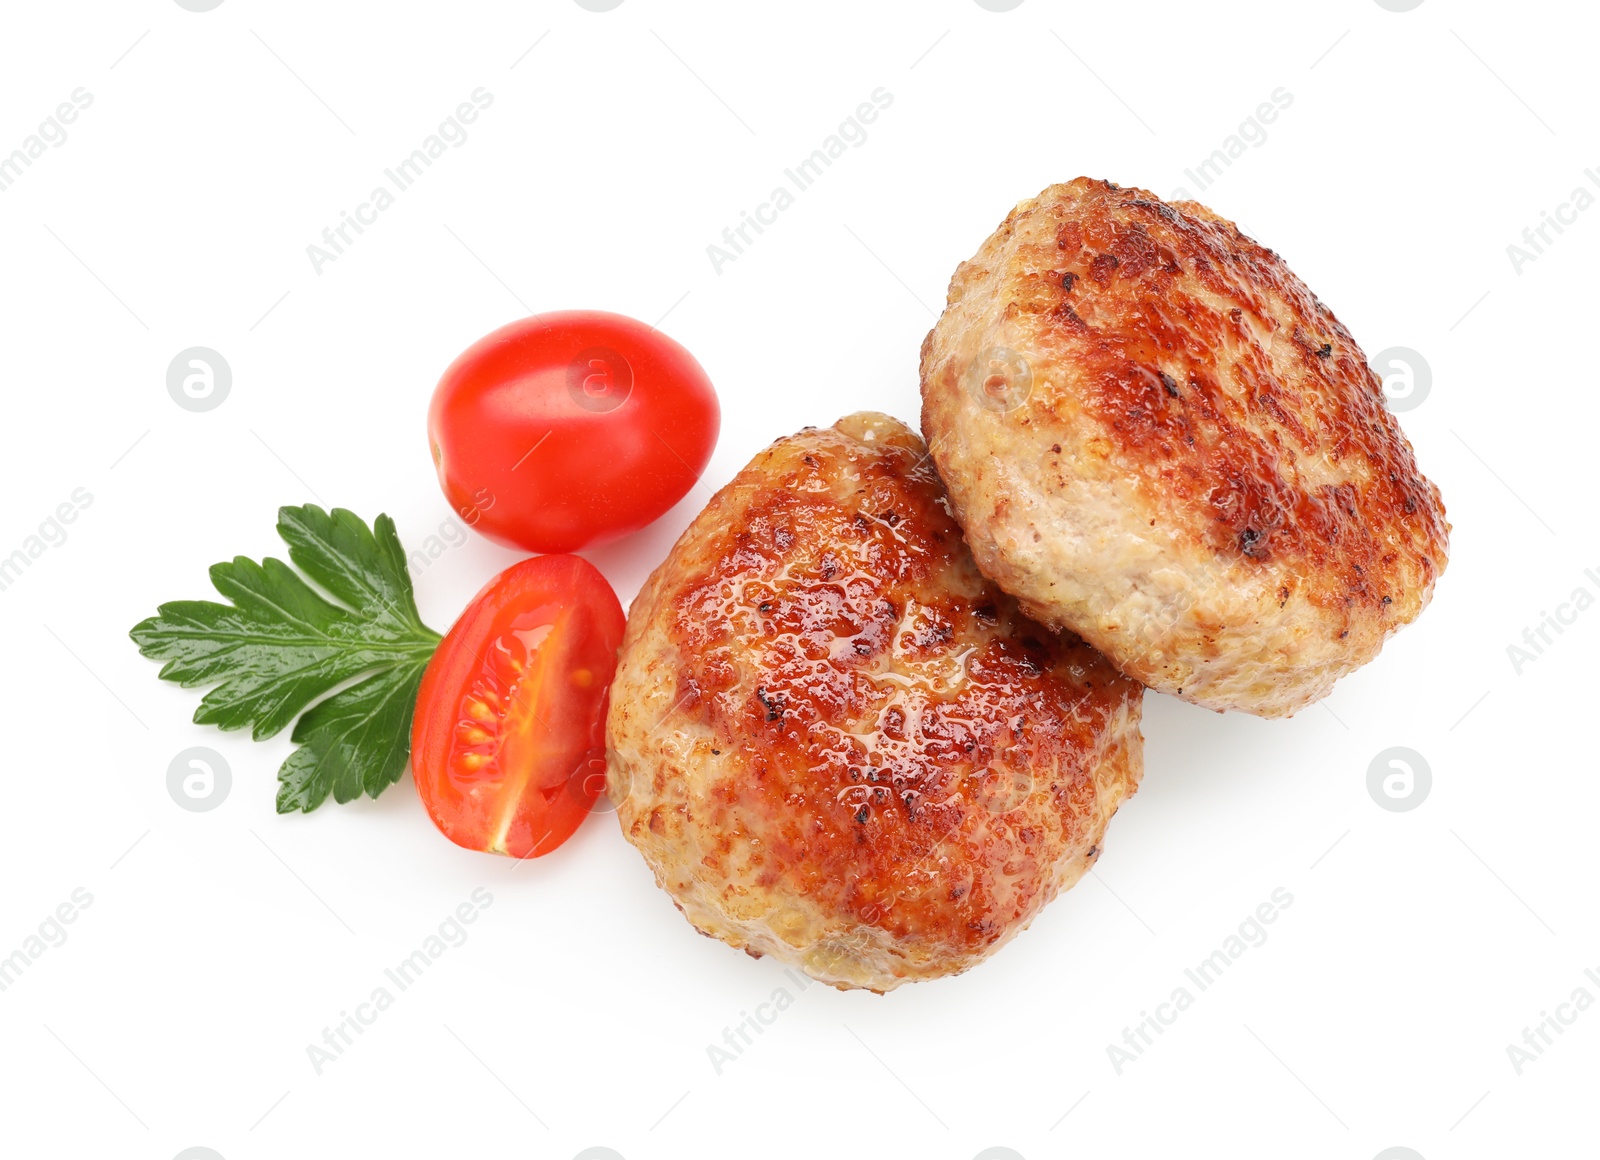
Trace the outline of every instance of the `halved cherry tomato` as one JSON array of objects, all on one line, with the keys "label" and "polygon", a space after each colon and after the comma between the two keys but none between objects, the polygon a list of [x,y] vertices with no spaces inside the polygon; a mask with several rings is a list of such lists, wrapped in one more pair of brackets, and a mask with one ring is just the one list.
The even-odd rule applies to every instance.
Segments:
[{"label": "halved cherry tomato", "polygon": [[579,827],[604,785],[604,776],[595,776],[596,761],[603,762],[605,713],[626,617],[604,575],[581,557],[560,555],[531,558],[504,570],[485,587],[442,640],[422,679],[413,729],[412,764],[417,788],[433,821],[446,836],[461,846],[526,859],[554,850]]},{"label": "halved cherry tomato", "polygon": [[432,397],[428,418],[429,438],[438,476],[449,502],[465,522],[496,541],[535,552],[569,552],[640,529],[663,514],[689,491],[706,467],[718,436],[720,413],[716,395],[703,369],[686,349],[657,330],[631,318],[594,310],[542,314],[504,326],[471,346],[446,369]]}]

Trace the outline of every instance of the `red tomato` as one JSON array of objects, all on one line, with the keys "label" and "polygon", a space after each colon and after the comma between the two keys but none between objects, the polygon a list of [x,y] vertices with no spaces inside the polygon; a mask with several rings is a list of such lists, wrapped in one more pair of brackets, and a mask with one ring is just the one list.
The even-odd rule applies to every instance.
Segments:
[{"label": "red tomato", "polygon": [[501,328],[469,347],[445,372],[433,394],[428,417],[429,438],[440,482],[453,508],[473,527],[496,541],[536,552],[569,552],[640,529],[659,517],[687,493],[705,469],[719,433],[720,409],[708,377],[688,351],[667,336],[631,318],[592,310],[541,314]]},{"label": "red tomato", "polygon": [[604,575],[576,556],[542,556],[518,563],[491,580],[450,630],[429,663],[421,683],[412,737],[412,763],[417,788],[433,821],[450,840],[468,848],[526,858],[554,850],[579,827],[605,783],[595,772],[597,759],[603,762],[605,713],[626,617]]}]

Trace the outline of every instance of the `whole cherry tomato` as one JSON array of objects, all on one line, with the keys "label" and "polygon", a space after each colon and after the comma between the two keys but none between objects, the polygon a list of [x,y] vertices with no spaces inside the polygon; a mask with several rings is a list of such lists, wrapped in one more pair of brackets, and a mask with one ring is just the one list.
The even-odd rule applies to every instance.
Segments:
[{"label": "whole cherry tomato", "polygon": [[471,346],[447,368],[434,393],[428,415],[429,438],[439,478],[452,507],[473,527],[498,542],[536,552],[569,552],[638,530],[658,518],[687,493],[705,469],[719,433],[720,409],[709,379],[689,351],[657,330],[625,316],[592,311],[542,314],[504,326]]},{"label": "whole cherry tomato", "polygon": [[412,766],[417,789],[433,821],[448,838],[464,847],[524,858],[542,855],[562,844],[580,825],[604,787],[604,722],[626,616],[605,577],[585,560],[568,554],[525,559],[491,580],[449,631],[427,666],[420,687],[412,733]]}]

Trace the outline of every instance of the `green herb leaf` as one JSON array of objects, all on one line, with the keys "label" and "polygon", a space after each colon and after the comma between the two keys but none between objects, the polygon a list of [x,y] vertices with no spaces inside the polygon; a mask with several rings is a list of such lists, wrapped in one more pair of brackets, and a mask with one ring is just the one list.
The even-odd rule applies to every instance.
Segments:
[{"label": "green herb leaf", "polygon": [[292,738],[299,746],[280,767],[279,813],[314,810],[331,793],[340,804],[365,794],[374,798],[401,776],[408,758],[410,726],[422,673],[441,637],[421,622],[394,521],[380,514],[371,528],[350,511],[306,505],[279,509],[278,532],[288,545],[290,560],[335,600],[330,600],[281,560],[267,558],[259,564],[242,556],[211,568],[212,584],[231,604],[184,600],[165,604],[130,632],[143,655],[166,662],[159,676],[187,687],[214,685],[195,712],[194,722],[230,730],[250,727],[256,740],[274,736],[299,717]]}]

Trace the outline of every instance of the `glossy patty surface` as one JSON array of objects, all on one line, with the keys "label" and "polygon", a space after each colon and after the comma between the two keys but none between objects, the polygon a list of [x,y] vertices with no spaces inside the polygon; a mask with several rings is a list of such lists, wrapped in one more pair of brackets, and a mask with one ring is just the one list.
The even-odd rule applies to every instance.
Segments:
[{"label": "glossy patty surface", "polygon": [[641,850],[660,884],[699,929],[753,953],[774,955],[833,985],[888,990],[904,982],[960,972],[1000,947],[1094,862],[1108,821],[1141,773],[1140,690],[1082,641],[1038,627],[976,570],[920,438],[894,419],[860,413],[827,430],[809,429],[771,445],[712,500],[634,601],[611,701],[608,733],[609,789],[626,836]]},{"label": "glossy patty surface", "polygon": [[1448,526],[1438,491],[1423,475],[1363,353],[1349,332],[1274,253],[1198,203],[1166,204],[1149,192],[1081,178],[1020,204],[952,279],[945,311],[923,345],[923,429],[980,568],[1039,620],[1080,634],[1141,683],[1209,707],[1286,716],[1327,693],[1337,679],[1375,656],[1388,635],[1420,614],[1446,564]]}]

